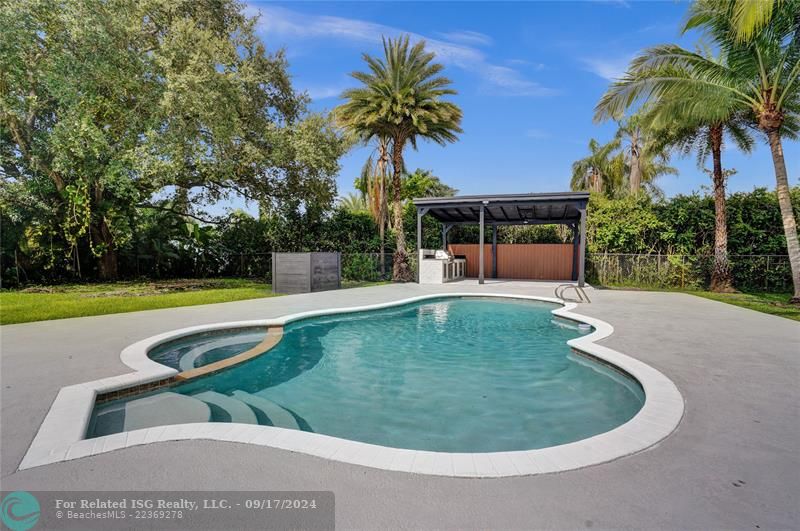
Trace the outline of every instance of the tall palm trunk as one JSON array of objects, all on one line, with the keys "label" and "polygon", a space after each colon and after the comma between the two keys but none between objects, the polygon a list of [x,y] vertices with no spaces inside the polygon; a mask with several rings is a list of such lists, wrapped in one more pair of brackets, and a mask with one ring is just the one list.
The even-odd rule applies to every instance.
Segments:
[{"label": "tall palm trunk", "polygon": [[721,153],[723,134],[723,126],[714,124],[709,131],[713,163],[713,175],[712,173],[714,191],[715,223],[714,262],[711,278],[711,291],[718,292],[730,292],[734,291],[728,255],[728,246],[725,179],[721,162]]},{"label": "tall palm trunk", "polygon": [[379,145],[378,174],[378,192],[380,205],[378,209],[379,213],[378,217],[380,244],[380,266],[381,278],[383,279],[386,273],[385,256],[385,231],[387,220],[387,209],[386,186],[387,174],[386,170],[389,162],[388,141],[381,140]]},{"label": "tall palm trunk", "polygon": [[[780,134],[779,127],[762,127],[767,133],[774,163],[776,179],[776,189],[782,218],[793,281],[794,293],[791,302],[795,304],[800,304],[800,245],[798,241],[797,226],[791,202],[787,173]],[[762,118],[761,123],[765,123]]]},{"label": "tall palm trunk", "polygon": [[385,228],[386,222],[383,214],[379,223],[380,252],[380,258],[379,256],[380,266],[381,280],[385,279],[386,270],[385,263]]},{"label": "tall palm trunk", "polygon": [[601,193],[602,191],[602,180],[600,172],[595,168],[593,168],[591,174],[591,188],[594,192]]},{"label": "tall palm trunk", "polygon": [[631,194],[636,194],[640,191],[642,176],[640,164],[640,151],[638,130],[636,130],[632,133],[631,142],[631,150],[630,173],[629,182]]},{"label": "tall palm trunk", "polygon": [[402,152],[404,147],[405,139],[401,138],[394,138],[392,153],[393,157],[393,177],[392,181],[393,187],[393,207],[394,227],[396,238],[396,249],[394,254],[393,267],[393,280],[401,282],[408,282],[414,280],[414,275],[409,263],[408,255],[406,251],[406,246],[405,235],[402,216],[401,177],[403,163]]}]

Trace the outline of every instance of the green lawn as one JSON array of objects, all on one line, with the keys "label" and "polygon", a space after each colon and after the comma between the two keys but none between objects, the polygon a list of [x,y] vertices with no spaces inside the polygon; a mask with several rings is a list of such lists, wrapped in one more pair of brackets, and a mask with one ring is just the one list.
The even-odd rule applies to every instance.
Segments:
[{"label": "green lawn", "polygon": [[787,302],[791,298],[791,293],[716,293],[704,291],[692,291],[691,294],[709,299],[726,303],[765,313],[800,321],[800,308],[796,305],[792,305]]},{"label": "green lawn", "polygon": [[207,279],[203,280],[182,280],[143,282],[125,282],[34,287],[19,291],[0,291],[0,324],[7,324],[107,314],[225,302],[273,296],[270,285],[263,282],[238,279]]},{"label": "green lawn", "polygon": [[[141,281],[30,287],[19,291],[0,290],[0,324],[9,324],[166,308],[226,302],[274,296],[271,285],[259,281],[240,279],[203,279],[196,280]],[[374,282],[345,281],[341,282],[343,288],[363,287],[391,283],[382,281]]]}]

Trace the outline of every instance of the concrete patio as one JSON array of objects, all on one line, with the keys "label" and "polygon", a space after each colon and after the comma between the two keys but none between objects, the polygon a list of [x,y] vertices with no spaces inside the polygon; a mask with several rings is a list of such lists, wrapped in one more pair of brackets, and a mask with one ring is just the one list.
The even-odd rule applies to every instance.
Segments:
[{"label": "concrete patio", "polygon": [[541,476],[501,479],[437,478],[359,467],[276,449],[213,441],[186,441],[152,444],[18,472],[17,468],[60,387],[130,372],[118,355],[128,344],[158,333],[197,324],[273,317],[311,309],[375,304],[433,292],[477,291],[552,296],[554,284],[489,280],[483,287],[469,281],[440,286],[392,285],[202,306],[4,326],[0,330],[2,374],[1,451],[2,490],[334,490],[338,528],[471,528],[788,529],[800,526],[800,323],[684,294],[648,292],[589,290],[593,302],[574,311],[607,321],[616,331],[602,343],[658,368],[678,386],[686,402],[685,416],[675,433],[654,448],[613,462],[569,472]]}]

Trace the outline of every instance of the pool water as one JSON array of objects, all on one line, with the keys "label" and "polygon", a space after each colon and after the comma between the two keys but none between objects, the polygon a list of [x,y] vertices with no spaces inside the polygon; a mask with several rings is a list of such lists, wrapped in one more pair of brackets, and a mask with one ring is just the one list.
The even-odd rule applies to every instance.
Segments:
[{"label": "pool water", "polygon": [[565,342],[586,332],[553,319],[554,304],[532,301],[480,298],[442,298],[386,309],[305,319],[286,326],[281,342],[265,354],[226,370],[146,395],[99,405],[93,413],[89,437],[164,423],[210,421],[255,423],[292,428],[391,447],[448,452],[488,452],[542,448],[570,442],[611,430],[632,418],[644,404],[644,392],[635,380],[607,366],[572,352]]},{"label": "pool water", "polygon": [[209,332],[192,335],[160,345],[148,352],[148,357],[155,361],[172,368],[182,371],[186,371],[225,359],[249,350],[259,344],[264,338],[266,334],[266,329],[255,328],[233,331]]}]

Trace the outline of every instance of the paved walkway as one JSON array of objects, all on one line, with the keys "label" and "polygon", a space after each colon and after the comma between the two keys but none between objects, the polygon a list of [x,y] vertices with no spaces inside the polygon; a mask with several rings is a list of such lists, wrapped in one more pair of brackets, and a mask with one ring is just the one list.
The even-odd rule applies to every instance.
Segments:
[{"label": "paved walkway", "polygon": [[461,479],[428,477],[369,469],[275,449],[211,441],[184,441],[142,446],[19,472],[17,467],[60,387],[129,372],[119,360],[120,349],[140,339],[180,327],[221,321],[264,318],[315,308],[352,306],[399,299],[423,293],[478,290],[552,296],[552,284],[495,281],[480,288],[471,283],[441,286],[393,285],[202,306],[4,326],[0,330],[2,377],[0,423],[2,489],[51,490],[333,490],[336,498],[338,528],[459,528],[798,529],[800,524],[800,323],[684,294],[622,291],[591,291],[592,305],[582,305],[576,312],[604,319],[617,329],[604,344],[651,364],[673,380],[686,400],[686,414],[677,431],[655,448],[617,461],[576,471],[542,476],[502,479]]}]

